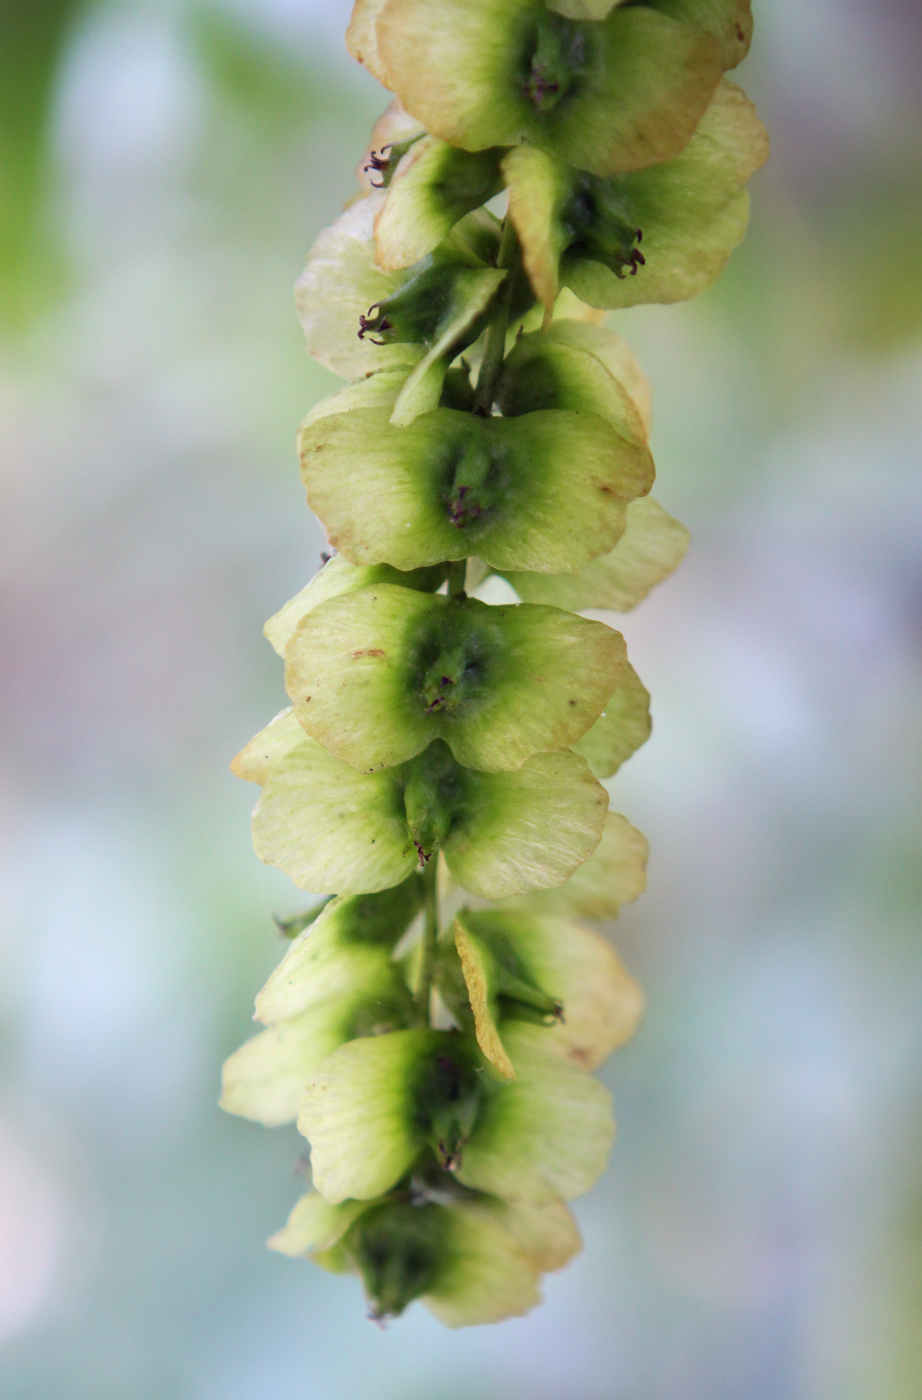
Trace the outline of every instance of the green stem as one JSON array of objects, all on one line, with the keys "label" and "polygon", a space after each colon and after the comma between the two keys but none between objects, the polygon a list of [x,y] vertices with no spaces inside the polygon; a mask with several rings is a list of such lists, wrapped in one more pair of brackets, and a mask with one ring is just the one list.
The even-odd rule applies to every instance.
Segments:
[{"label": "green stem", "polygon": [[[513,224],[508,216],[504,222],[496,266],[509,269],[486,333],[483,358],[477,382],[473,412],[487,415],[491,412],[494,394],[505,354],[505,346],[514,280],[519,261],[519,244]],[[424,872],[425,898],[425,921],[419,977],[415,997],[418,1021],[422,1025],[429,1025],[429,1008],[439,933],[439,911],[437,885],[438,853],[434,851]],[[463,559],[448,564],[448,596],[464,596],[467,560]]]},{"label": "green stem", "polygon": [[449,597],[464,595],[467,562],[466,558],[449,563],[447,580]]},{"label": "green stem", "polygon": [[497,267],[509,270],[500,292],[486,335],[483,355],[476,388],[473,411],[483,416],[491,414],[495,389],[503,363],[513,287],[518,266],[519,248],[517,236],[511,219],[507,216],[504,222],[497,262]]},{"label": "green stem", "polygon": [[425,894],[425,922],[423,935],[421,965],[415,998],[419,1023],[425,1026],[429,1024],[429,1008],[439,932],[439,915],[437,885],[438,851],[431,856],[423,874]]}]

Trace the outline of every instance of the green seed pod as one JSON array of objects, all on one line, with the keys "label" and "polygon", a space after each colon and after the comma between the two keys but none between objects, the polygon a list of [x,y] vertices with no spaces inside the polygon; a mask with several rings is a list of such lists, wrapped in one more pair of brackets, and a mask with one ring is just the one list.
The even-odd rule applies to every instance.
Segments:
[{"label": "green seed pod", "polygon": [[358,165],[356,173],[362,194],[368,194],[377,189],[386,188],[402,156],[425,134],[424,127],[404,110],[395,98],[388,106],[372,127],[365,153]]},{"label": "green seed pod", "polygon": [[[556,302],[553,322],[542,330],[540,340],[547,345],[562,343],[588,352],[597,358],[626,391],[633,403],[639,423],[644,442],[648,438],[651,426],[652,398],[650,385],[637,357],[626,340],[609,327],[601,324],[602,314],[585,306],[568,289],[564,289]],[[538,327],[536,308],[525,318],[515,344]],[[552,380],[547,388],[556,396],[563,386]],[[596,401],[601,405],[606,403],[606,394]],[[507,366],[505,362],[500,378],[502,384]],[[607,410],[601,407],[593,410],[606,415]],[[569,406],[561,402],[559,406]]]},{"label": "green seed pod", "polygon": [[464,908],[456,917],[453,932],[463,974],[463,984],[480,1048],[496,1069],[512,1078],[516,1069],[504,1045],[505,1027],[509,1021],[534,1020],[548,1027],[548,1037],[573,1063],[585,1070],[594,1070],[634,1033],[644,1004],[639,986],[627,973],[610,945],[598,935],[574,921],[514,913],[499,909],[478,911]]},{"label": "green seed pod", "polygon": [[493,924],[486,930],[471,925],[472,911],[464,909],[456,916],[453,927],[454,943],[461,974],[460,983],[464,993],[462,1001],[458,999],[451,982],[442,991],[442,982],[436,982],[445,1003],[463,1025],[471,1016],[480,1048],[494,1066],[508,1077],[514,1077],[514,1071],[499,1041],[497,1026],[503,1019],[519,1019],[550,1027],[564,1020],[564,1003],[558,994],[547,991],[539,969],[535,969],[505,929]]},{"label": "green seed pod", "polygon": [[641,413],[626,387],[611,371],[598,354],[572,341],[574,327],[580,324],[563,320],[555,325],[550,335],[540,332],[522,335],[504,360],[496,391],[496,403],[504,417],[514,418],[529,414],[542,408],[593,414],[604,418],[624,440],[640,447],[647,446],[647,430]]},{"label": "green seed pod", "polygon": [[296,1120],[302,1092],[323,1063],[339,1046],[365,1036],[375,1037],[408,1027],[415,1021],[412,995],[393,965],[384,967],[377,979],[358,983],[347,992],[313,1006],[301,1015],[272,1024],[233,1053],[223,1067],[220,1106],[229,1112],[275,1127]]},{"label": "green seed pod", "polygon": [[424,1057],[417,1066],[410,1086],[415,1124],[422,1139],[431,1149],[442,1171],[455,1171],[462,1163],[464,1151],[480,1115],[484,1097],[480,1056],[465,1038],[453,1036],[448,1039],[440,1038],[433,1053]]},{"label": "green seed pod", "polygon": [[[618,7],[601,20],[570,19],[547,8],[541,0],[390,0],[380,7],[374,0],[374,65],[379,77],[428,131],[457,146],[476,151],[498,146],[537,146],[578,167],[601,175],[638,168],[676,155],[690,138],[727,63],[720,41],[688,14],[676,19],[647,6]],[[706,9],[710,0],[689,1],[687,10]],[[360,0],[356,11],[369,9]]]},{"label": "green seed pod", "polygon": [[391,1189],[428,1152],[463,1185],[511,1200],[542,1204],[583,1194],[602,1171],[613,1135],[608,1091],[571,1065],[556,1047],[545,1041],[543,1028],[520,1023],[510,1025],[505,1039],[518,1076],[507,1084],[484,1065],[475,1043],[457,1032],[406,1030],[345,1044],[326,1060],[303,1095],[297,1126],[310,1142],[315,1189],[334,1204],[347,1198],[371,1199]]},{"label": "green seed pod", "polygon": [[[475,554],[493,567],[554,573],[574,571],[594,557],[609,552],[624,530],[626,504],[649,491],[655,470],[647,446],[625,438],[596,413],[532,412],[513,419],[477,416],[440,408],[399,429],[389,425],[386,410],[365,409],[323,419],[303,429],[299,439],[303,477],[310,506],[325,522],[330,540],[350,562],[361,565],[385,562],[405,571]],[[359,509],[361,500],[375,500],[374,512]]]},{"label": "green seed pod", "polygon": [[265,1024],[292,1018],[325,1001],[347,993],[360,983],[374,984],[389,972],[395,947],[423,906],[423,891],[421,879],[414,874],[401,884],[378,893],[332,900],[310,929],[296,939],[255,1000],[255,1018]]},{"label": "green seed pod", "polygon": [[345,1252],[351,1257],[362,1277],[369,1303],[371,1318],[378,1319],[401,1316],[407,1305],[422,1295],[430,1292],[438,1276],[440,1258],[449,1246],[446,1238],[448,1219],[442,1208],[433,1205],[417,1207],[406,1202],[392,1201],[377,1206],[363,1214],[350,1230],[344,1245]]},{"label": "green seed pod", "polygon": [[416,1297],[442,1322],[453,1327],[482,1324],[522,1315],[540,1300],[537,1281],[541,1273],[562,1268],[580,1247],[579,1234],[569,1210],[560,1202],[542,1206],[518,1205],[468,1193],[434,1199],[399,1195],[368,1203],[351,1201],[333,1207],[316,1193],[308,1193],[296,1204],[285,1228],[269,1240],[270,1248],[291,1256],[308,1255],[333,1271],[360,1273],[373,1318],[396,1316]]},{"label": "green seed pod", "polygon": [[[497,403],[507,417],[533,411],[540,402],[554,408],[596,413],[610,421],[623,437],[645,443],[648,423],[647,386],[620,338],[593,325],[569,320],[555,322],[545,334],[523,334],[505,359],[497,390]],[[649,497],[641,497],[627,505],[625,530],[612,551],[593,560],[574,573],[552,575],[501,570],[524,601],[547,603],[576,611],[586,608],[629,610],[678,566],[688,549],[689,533]]]},{"label": "green seed pod", "polygon": [[327,1255],[326,1266],[338,1272],[345,1271],[335,1263],[336,1249],[353,1222],[372,1206],[370,1202],[349,1200],[333,1205],[313,1189],[300,1197],[291,1211],[285,1226],[267,1241],[269,1248],[291,1257],[307,1256],[322,1258]]},{"label": "green seed pod", "polygon": [[284,869],[297,885],[316,893],[358,894],[383,890],[401,882],[440,848],[458,884],[490,900],[562,883],[586,860],[601,840],[609,795],[593,777],[586,761],[574,753],[537,754],[515,772],[481,772],[459,766],[441,739],[403,766],[363,775],[306,735],[290,711],[282,714],[236,757],[234,772],[265,787],[253,817],[254,844],[260,859]]},{"label": "green seed pod", "polygon": [[482,1102],[482,1090],[470,1041],[455,1034],[418,1029],[400,1031],[368,1041],[355,1040],[340,1048],[324,1062],[303,1094],[297,1126],[311,1143],[312,1176],[316,1189],[333,1204],[350,1198],[371,1200],[392,1188],[418,1161],[438,1152],[444,1167],[456,1168],[474,1128]]},{"label": "green seed pod", "polygon": [[439,405],[445,376],[450,360],[475,340],[483,328],[489,308],[507,274],[499,269],[465,270],[437,266],[417,274],[395,297],[370,309],[376,315],[360,318],[360,336],[369,335],[376,346],[400,343],[420,334],[428,348],[427,353],[412,370],[394,404],[389,422],[398,427],[408,426],[419,414],[429,412]]},{"label": "green seed pod", "polygon": [[560,751],[575,743],[590,728],[621,681],[626,665],[623,638],[606,626],[554,609],[525,605],[490,607],[473,599],[427,594],[385,584],[348,593],[311,611],[298,626],[286,646],[286,686],[303,729],[338,756],[365,772],[401,764],[426,748],[433,739],[444,738],[460,765],[489,771],[517,769],[537,751]]},{"label": "green seed pod", "polygon": [[502,189],[500,162],[504,152],[501,148],[473,153],[460,150],[435,136],[427,136],[412,145],[401,158],[388,183],[387,199],[374,220],[375,260],[382,269],[393,271],[408,267],[422,260],[438,246],[462,217],[480,206]]},{"label": "green seed pod", "polygon": [[268,1027],[233,1054],[224,1065],[221,1106],[230,1112],[273,1126],[295,1120],[303,1089],[323,1060],[341,1044],[358,1037],[378,1034],[412,1025],[415,1010],[410,991],[393,956],[395,947],[422,906],[423,892],[420,878],[415,875],[391,890],[350,899],[335,899],[294,942],[256,1000],[256,1018]]},{"label": "green seed pod", "polygon": [[426,263],[398,272],[385,272],[374,263],[374,219],[383,206],[385,195],[376,193],[355,202],[316,240],[296,289],[296,304],[310,352],[323,365],[348,378],[411,366],[425,357],[459,352],[479,334],[478,319],[506,275],[483,259],[498,247],[496,220],[474,214],[461,221]]},{"label": "green seed pod", "polygon": [[624,307],[647,302],[669,303],[690,298],[714,282],[745,233],[750,205],[745,185],[768,156],[767,136],[751,102],[735,84],[723,81],[684,150],[662,163],[601,178],[569,166],[546,151],[519,148],[503,158],[503,174],[509,190],[509,210],[522,246],[524,264],[537,297],[550,310],[562,285],[568,285],[586,304],[601,308]]},{"label": "green seed pod", "polygon": [[[358,339],[369,338],[376,346],[413,345],[433,346],[448,336],[445,347],[461,350],[477,337],[483,325],[478,320],[504,277],[494,269],[458,268],[451,263],[427,258],[395,292],[370,307],[368,313],[359,317]],[[486,296],[478,299],[477,292],[482,283],[488,288]]]}]

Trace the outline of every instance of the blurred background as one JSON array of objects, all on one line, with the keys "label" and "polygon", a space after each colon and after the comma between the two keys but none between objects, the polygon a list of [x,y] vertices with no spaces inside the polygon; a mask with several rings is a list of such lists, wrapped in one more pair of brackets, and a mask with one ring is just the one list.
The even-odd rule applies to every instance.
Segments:
[{"label": "blurred background", "polygon": [[724,1400],[915,1400],[922,1395],[922,802],[920,796],[922,645],[922,11],[914,0],[757,0],[756,48],[738,75],[773,132],[773,161],[754,181],[752,231],[718,286],[689,306],[630,310],[613,322],[638,348],[653,383],[659,500],[693,530],[684,568],[622,624],[634,663],[654,696],[655,736],[613,783],[613,804],[649,835],[650,891],[611,931],[650,999],[641,1033],[605,1069],[621,1126],[610,1172],[577,1209],[587,1246],[530,1319],[452,1335],[418,1307],[383,1333],[366,1322],[358,1284],[264,1251],[299,1192],[299,1137],[225,1117],[214,1107],[221,1059],[251,1032],[252,998],[283,950],[270,915],[299,907],[299,893],[252,855],[247,819],[257,791],[231,778],[228,759],[284,702],[281,668],[260,626],[316,570],[323,534],[306,512],[292,443],[300,416],[335,383],[305,355],[290,293],[314,237],[354,190],[353,168],[386,95],[344,52],[345,0],[0,0],[0,489],[2,500],[0,863],[0,1390],[12,1400]]}]

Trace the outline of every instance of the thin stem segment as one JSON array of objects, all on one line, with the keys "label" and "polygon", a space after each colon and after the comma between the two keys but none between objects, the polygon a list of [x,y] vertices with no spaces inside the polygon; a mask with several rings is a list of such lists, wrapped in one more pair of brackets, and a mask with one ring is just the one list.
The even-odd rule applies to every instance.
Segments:
[{"label": "thin stem segment", "polygon": [[418,1023],[425,1026],[429,1024],[429,1009],[439,932],[439,911],[437,886],[438,852],[433,852],[423,874],[425,896],[424,901],[425,918],[420,969],[415,997]]},{"label": "thin stem segment", "polygon": [[[473,411],[486,416],[491,412],[495,390],[504,358],[513,286],[520,255],[518,239],[512,221],[507,217],[504,222],[497,262],[498,267],[508,269],[508,275],[504,283],[486,334],[483,358],[477,383]],[[437,886],[438,853],[434,853],[425,870],[425,920],[420,971],[415,998],[418,1022],[423,1025],[429,1025],[429,1008],[439,932],[439,910]],[[447,579],[449,596],[464,596],[467,559],[449,562]]]},{"label": "thin stem segment", "polygon": [[511,219],[507,216],[504,222],[497,262],[497,267],[508,269],[508,274],[502,285],[493,314],[486,333],[483,357],[478,377],[474,401],[473,411],[482,416],[489,416],[492,410],[494,394],[505,354],[506,339],[513,289],[519,262],[520,250],[517,236]]},{"label": "thin stem segment", "polygon": [[467,564],[467,559],[455,560],[448,565],[447,581],[448,585],[448,595],[454,597],[464,595]]}]

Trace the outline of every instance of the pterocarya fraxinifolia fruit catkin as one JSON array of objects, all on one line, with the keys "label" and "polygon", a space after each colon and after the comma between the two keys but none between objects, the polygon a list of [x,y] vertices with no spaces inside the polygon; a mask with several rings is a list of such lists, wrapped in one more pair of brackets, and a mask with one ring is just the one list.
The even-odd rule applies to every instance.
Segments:
[{"label": "pterocarya fraxinifolia fruit catkin", "polygon": [[238,754],[233,770],[263,787],[252,825],[257,853],[319,899],[283,928],[293,942],[255,1003],[262,1029],[225,1063],[222,1106],[270,1126],[295,1122],[311,1146],[311,1185],[270,1247],[361,1276],[373,1318],[398,1316],[416,1297],[450,1327],[499,1320],[534,1306],[541,1273],[562,1267],[581,1245],[567,1202],[588,1190],[604,1169],[614,1130],[608,1093],[591,1074],[635,1030],[643,998],[607,941],[586,922],[607,920],[645,888],[645,839],[610,810],[606,781],[650,735],[649,698],[617,631],[581,611],[629,611],[681,562],[689,536],[652,497],[648,385],[626,342],[601,323],[605,310],[689,298],[713,282],[744,233],[748,212],[747,179],[767,158],[766,134],[745,94],[722,75],[746,56],[752,29],[748,0],[357,0],[346,39],[351,52],[395,95],[360,166],[361,191],[314,246],[296,295],[310,353],[350,382],[309,412],[298,438],[304,488],[335,552],[314,579],[266,624],[292,704]]}]

